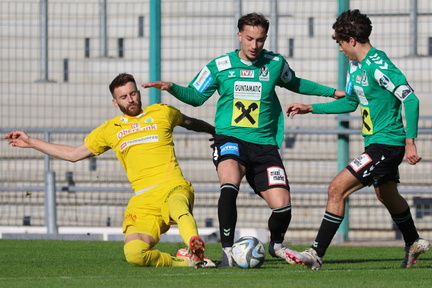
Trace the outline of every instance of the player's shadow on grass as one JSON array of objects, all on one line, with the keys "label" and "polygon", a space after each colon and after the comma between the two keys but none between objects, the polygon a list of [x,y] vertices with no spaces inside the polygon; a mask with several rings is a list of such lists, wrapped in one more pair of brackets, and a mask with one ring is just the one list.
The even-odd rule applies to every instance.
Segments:
[{"label": "player's shadow on grass", "polygon": [[[374,266],[374,269],[390,269],[399,268],[402,262],[403,258],[381,258],[379,259],[367,259],[345,260],[333,260],[325,261],[323,265],[329,264],[333,264],[337,265],[339,264],[343,265],[350,264],[375,263],[383,263],[383,265],[378,267],[379,266]],[[416,267],[420,267],[423,269],[428,269],[432,268],[432,258],[428,257],[422,257],[420,256],[418,260],[418,264],[413,265],[411,269],[415,269]],[[372,267],[363,267],[359,266],[358,270],[366,268],[369,269]],[[391,265],[385,264],[386,263],[392,263]]]},{"label": "player's shadow on grass", "polygon": [[[344,260],[333,260],[323,261],[328,264],[330,263],[335,264],[352,263],[356,263],[375,262],[382,262],[386,261],[390,262],[394,261],[395,262],[402,262],[403,258],[390,258],[392,259],[386,258],[381,258],[377,259],[368,259]],[[421,256],[416,260],[419,262],[429,261],[432,260],[432,258],[428,257],[421,257]]]},{"label": "player's shadow on grass", "polygon": [[[341,264],[358,264],[365,263],[394,262],[398,263],[394,266],[399,267],[399,266],[403,259],[401,258],[382,258],[378,259],[359,259],[351,260],[345,259],[347,260],[325,260],[323,264],[323,268],[325,269],[326,265]],[[300,265],[290,265],[281,259],[277,258],[266,258],[266,259],[263,265],[260,269],[270,268],[274,269],[275,268],[279,268],[284,269],[288,266],[302,266]],[[421,268],[432,268],[432,257],[423,257],[420,256],[417,263],[421,263]],[[382,267],[376,267],[376,269],[385,269],[394,268],[393,266],[391,267],[383,265]],[[412,268],[418,267],[416,263]]]}]

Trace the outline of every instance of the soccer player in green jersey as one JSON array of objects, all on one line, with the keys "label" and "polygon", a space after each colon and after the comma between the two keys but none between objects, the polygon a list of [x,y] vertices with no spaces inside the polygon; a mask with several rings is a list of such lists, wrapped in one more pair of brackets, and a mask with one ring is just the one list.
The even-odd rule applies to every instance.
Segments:
[{"label": "soccer player in green jersey", "polygon": [[[204,257],[205,244],[199,236],[195,219],[192,213],[194,198],[194,191],[191,183],[184,178],[175,155],[172,132],[175,126],[181,126],[189,130],[214,134],[214,127],[204,121],[188,117],[172,106],[158,103],[142,108],[141,95],[133,76],[122,72],[109,85],[112,96],[112,103],[122,111],[123,115],[116,116],[95,129],[85,138],[84,143],[76,147],[46,142],[30,137],[22,131],[13,131],[4,136],[12,147],[32,148],[56,158],[73,162],[104,153],[112,149],[125,170],[134,192],[126,208],[123,221],[124,245],[124,254],[128,263],[136,266],[169,267],[183,267],[190,266],[198,268],[217,266],[209,259]],[[178,224],[179,233],[188,249],[180,249],[175,257],[153,248],[159,241],[162,234],[169,230],[170,225]]]},{"label": "soccer player in green jersey", "polygon": [[[301,252],[288,249],[289,258],[314,270],[320,269],[324,255],[344,217],[345,199],[352,193],[366,186],[373,185],[378,199],[387,209],[403,236],[405,243],[405,258],[401,264],[401,268],[409,268],[415,263],[418,256],[429,249],[429,242],[419,237],[407,202],[399,193],[397,187],[399,180],[398,168],[404,156],[409,164],[414,165],[420,161],[414,140],[417,136],[419,109],[419,101],[401,71],[392,63],[384,52],[373,47],[369,41],[372,28],[370,19],[358,10],[349,10],[342,13],[333,25],[334,33],[333,38],[340,46],[339,50],[353,61],[349,64],[345,98],[327,103],[307,105],[303,104],[290,104],[286,113],[292,117],[297,114],[313,113],[317,114],[346,113],[355,111],[359,104],[363,122],[362,132],[366,151],[354,160],[333,179],[328,188],[328,197],[326,210],[320,228],[311,248]],[[404,129],[401,112],[402,103],[406,118],[406,129]]]},{"label": "soccer player in green jersey", "polygon": [[265,200],[272,211],[268,223],[270,234],[269,253],[274,257],[278,257],[290,263],[282,243],[291,219],[291,205],[288,181],[283,163],[278,150],[283,139],[284,116],[274,87],[279,86],[298,93],[339,98],[345,95],[344,91],[328,87],[297,77],[282,55],[268,51],[263,48],[267,37],[269,22],[261,13],[249,13],[238,20],[238,38],[241,48],[218,57],[207,64],[193,79],[186,88],[170,82],[157,81],[141,85],[145,88],[152,87],[167,91],[180,100],[194,106],[200,106],[217,91],[220,97],[217,103],[215,119],[216,132],[213,159],[220,183],[220,197],[218,203],[218,213],[220,234],[223,251],[222,266],[232,266],[231,249],[233,245],[237,218],[236,201],[241,181],[245,176],[248,182],[255,192]]}]

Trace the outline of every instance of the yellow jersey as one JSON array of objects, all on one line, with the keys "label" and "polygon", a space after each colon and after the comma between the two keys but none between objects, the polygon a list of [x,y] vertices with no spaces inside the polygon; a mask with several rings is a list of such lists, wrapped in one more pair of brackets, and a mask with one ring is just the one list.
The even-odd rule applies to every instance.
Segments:
[{"label": "yellow jersey", "polygon": [[128,179],[132,186],[134,192],[140,191],[179,177],[184,178],[178,163],[175,153],[172,134],[174,127],[179,125],[182,120],[182,115],[179,110],[169,105],[156,103],[146,107],[140,115],[136,116],[130,116],[124,115],[115,117],[107,121],[102,125],[95,129],[85,138],[84,142],[86,146],[93,154],[98,155],[112,148],[118,159],[126,171]]}]

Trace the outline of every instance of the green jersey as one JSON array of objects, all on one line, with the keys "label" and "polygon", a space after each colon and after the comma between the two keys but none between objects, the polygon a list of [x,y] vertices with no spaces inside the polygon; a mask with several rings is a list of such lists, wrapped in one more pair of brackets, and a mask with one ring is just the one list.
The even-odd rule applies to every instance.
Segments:
[{"label": "green jersey", "polygon": [[183,102],[196,106],[201,105],[217,91],[220,95],[215,116],[215,125],[217,134],[235,137],[244,141],[259,144],[281,146],[284,134],[284,115],[277,95],[275,91],[275,86],[280,86],[295,92],[312,95],[333,96],[335,89],[320,85],[316,83],[296,77],[294,72],[282,55],[263,50],[259,58],[253,63],[241,59],[238,55],[239,49],[216,58],[207,64],[194,78],[186,88],[174,84],[169,92]]},{"label": "green jersey", "polygon": [[[409,86],[405,77],[397,67],[392,63],[384,52],[372,47],[362,62],[353,61],[348,68],[346,91],[347,94],[345,98],[328,103],[313,104],[313,113],[319,114],[338,113],[345,113],[354,111],[359,104],[362,118],[362,134],[364,137],[365,146],[375,143],[388,145],[405,146],[405,138],[416,138],[417,134],[419,110],[419,101],[411,87]],[[407,126],[405,132],[401,111],[402,103],[403,103]]]}]

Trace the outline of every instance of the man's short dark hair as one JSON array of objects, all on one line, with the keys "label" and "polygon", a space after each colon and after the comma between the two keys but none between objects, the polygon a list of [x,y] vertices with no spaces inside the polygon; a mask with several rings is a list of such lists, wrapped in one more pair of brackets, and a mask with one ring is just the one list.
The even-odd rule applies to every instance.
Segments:
[{"label": "man's short dark hair", "polygon": [[133,75],[125,73],[121,73],[113,79],[109,86],[109,89],[113,97],[114,97],[114,89],[125,85],[129,82],[133,82],[136,86],[136,82],[133,76]]},{"label": "man's short dark hair", "polygon": [[266,33],[267,34],[269,27],[269,22],[263,14],[254,12],[243,16],[238,20],[238,28],[239,32],[243,32],[244,26],[260,26],[264,28]]}]

